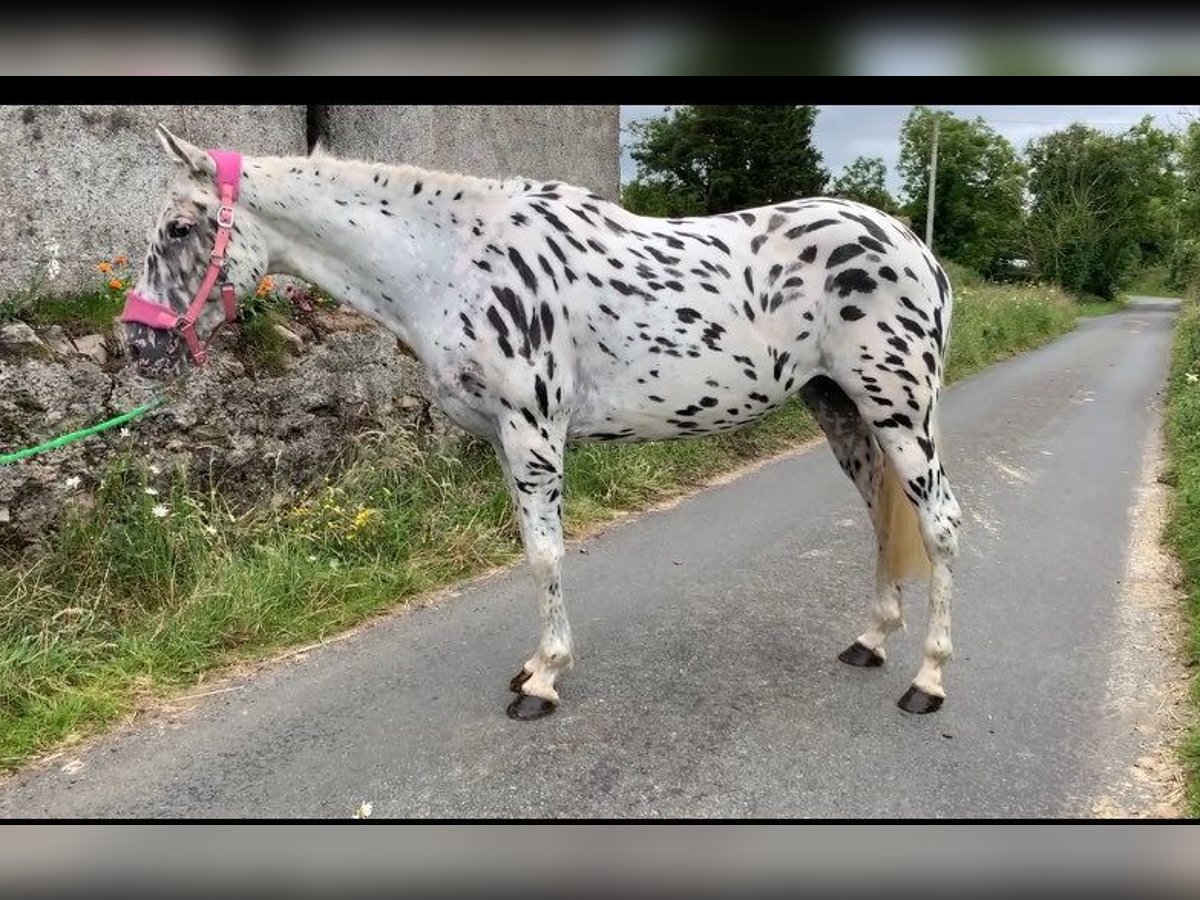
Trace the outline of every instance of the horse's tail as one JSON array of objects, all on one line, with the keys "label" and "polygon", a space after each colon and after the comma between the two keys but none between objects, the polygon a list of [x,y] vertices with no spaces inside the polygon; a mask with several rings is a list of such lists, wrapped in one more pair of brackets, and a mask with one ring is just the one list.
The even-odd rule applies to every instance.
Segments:
[{"label": "horse's tail", "polygon": [[899,477],[890,459],[884,454],[883,472],[877,496],[877,509],[881,560],[883,571],[889,582],[894,583],[927,578],[931,573],[931,564],[923,539],[915,506],[905,493]]}]

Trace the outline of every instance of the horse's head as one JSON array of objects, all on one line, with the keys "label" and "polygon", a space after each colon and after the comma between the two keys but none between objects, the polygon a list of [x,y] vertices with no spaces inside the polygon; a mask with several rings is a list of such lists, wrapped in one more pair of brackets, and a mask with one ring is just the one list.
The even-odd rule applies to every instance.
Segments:
[{"label": "horse's head", "polygon": [[267,267],[266,242],[253,218],[236,200],[241,180],[241,159],[237,154],[204,151],[170,133],[161,123],[155,132],[167,152],[178,164],[179,172],[160,216],[148,235],[149,247],[135,288],[130,293],[123,316],[125,345],[144,373],[160,375],[180,375],[189,362],[200,364],[206,359],[205,345],[220,326],[233,317],[235,301],[251,292]]}]

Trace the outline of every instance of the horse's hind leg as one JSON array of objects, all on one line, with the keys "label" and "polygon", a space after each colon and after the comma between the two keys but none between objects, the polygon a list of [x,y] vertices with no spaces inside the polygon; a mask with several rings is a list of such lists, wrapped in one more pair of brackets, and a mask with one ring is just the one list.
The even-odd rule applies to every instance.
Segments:
[{"label": "horse's hind leg", "polygon": [[875,434],[894,469],[905,494],[915,507],[923,541],[931,565],[928,626],[921,665],[909,689],[898,701],[902,709],[916,713],[932,712],[940,706],[945,696],[941,671],[952,654],[950,630],[952,583],[952,566],[957,554],[961,512],[941,463],[933,421],[935,399],[931,397],[922,412],[912,418],[902,414],[884,417],[872,423]]},{"label": "horse's hind leg", "polygon": [[561,513],[565,431],[546,424],[540,428],[505,428],[495,446],[518,516],[526,556],[539,597],[541,633],[538,649],[510,682],[510,689],[519,695],[507,708],[508,715],[515,719],[533,719],[552,713],[560,700],[554,683],[559,674],[573,665],[572,638],[561,591],[561,567],[564,551]]},{"label": "horse's hind leg", "polygon": [[877,545],[875,591],[870,608],[867,628],[853,643],[839,654],[838,659],[853,666],[870,667],[882,665],[886,655],[885,643],[889,635],[903,624],[901,608],[901,572],[888,563],[897,557],[888,548],[890,509],[880,489],[884,487],[885,458],[876,440],[854,404],[836,382],[825,376],[815,376],[801,390],[801,396],[827,437],[830,447],[843,471],[852,480],[867,506],[876,533]]}]

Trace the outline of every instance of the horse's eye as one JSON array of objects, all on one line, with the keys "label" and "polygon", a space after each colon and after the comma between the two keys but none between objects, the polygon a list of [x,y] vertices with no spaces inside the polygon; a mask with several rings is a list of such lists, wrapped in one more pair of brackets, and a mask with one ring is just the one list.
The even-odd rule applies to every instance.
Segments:
[{"label": "horse's eye", "polygon": [[192,223],[181,221],[174,221],[168,225],[168,232],[171,238],[180,239],[186,237],[191,231],[193,226]]}]

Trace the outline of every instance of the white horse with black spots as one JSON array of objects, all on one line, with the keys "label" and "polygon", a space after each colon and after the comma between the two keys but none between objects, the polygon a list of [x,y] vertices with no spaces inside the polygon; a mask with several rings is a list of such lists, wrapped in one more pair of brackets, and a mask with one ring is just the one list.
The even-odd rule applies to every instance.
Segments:
[{"label": "white horse with black spots", "polygon": [[180,167],[124,314],[126,343],[142,369],[171,376],[205,360],[207,342],[266,273],[287,273],[316,283],[396,334],[424,362],[435,399],[456,424],[494,445],[516,508],[541,610],[541,641],[512,681],[511,718],[545,716],[559,704],[558,677],[574,663],[573,644],[561,587],[563,462],[566,445],[578,441],[639,441],[688,438],[741,428],[774,410],[797,391],[812,410],[838,461],[867,503],[877,536],[876,590],[866,629],[838,658],[854,666],[878,666],[884,661],[886,639],[902,624],[901,583],[929,575],[929,617],[922,662],[899,706],[914,713],[935,711],[944,699],[943,668],[951,654],[950,605],[960,512],[939,456],[936,424],[952,303],[947,276],[921,241],[900,222],[872,208],[835,198],[804,199],[717,216],[664,220],[635,215],[583,188],[520,178],[503,181],[327,157],[249,157],[197,148],[159,126],[158,138]]}]

